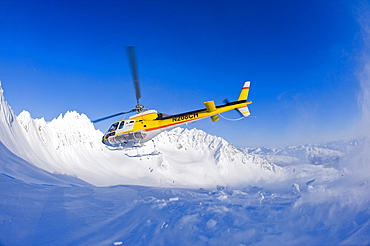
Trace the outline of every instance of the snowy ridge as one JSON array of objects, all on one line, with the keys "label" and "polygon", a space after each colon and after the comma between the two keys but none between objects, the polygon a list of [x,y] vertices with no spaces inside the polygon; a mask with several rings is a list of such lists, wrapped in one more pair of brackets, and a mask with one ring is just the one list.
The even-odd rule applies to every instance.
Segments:
[{"label": "snowy ridge", "polygon": [[157,137],[160,143],[166,143],[167,146],[175,146],[178,150],[183,151],[196,150],[201,153],[210,153],[214,160],[216,165],[220,168],[225,168],[225,165],[240,162],[244,164],[257,165],[263,170],[272,171],[276,173],[282,172],[283,170],[275,165],[272,164],[265,159],[258,156],[257,155],[245,154],[223,139],[222,138],[210,135],[201,130],[193,129],[190,130],[181,128],[177,128],[172,131],[164,133]]},{"label": "snowy ridge", "polygon": [[194,129],[188,130],[179,128],[161,134],[141,148],[137,149],[109,149],[101,143],[102,133],[94,128],[94,126],[86,115],[75,112],[68,112],[49,122],[43,119],[32,119],[30,112],[22,111],[17,118],[1,94],[1,108],[2,112],[0,129],[5,133],[0,136],[0,141],[12,152],[32,164],[51,173],[65,174],[77,177],[94,185],[105,186],[123,184],[157,186],[195,187],[214,187],[218,185],[228,185],[245,184],[259,180],[271,181],[283,178],[284,174],[283,169],[270,163],[264,158],[248,154],[244,154],[221,138],[209,135],[202,131]]},{"label": "snowy ridge", "polygon": [[40,162],[39,165],[45,161],[37,159],[38,153],[33,150],[32,146],[26,139],[23,130],[11,108],[5,100],[1,86],[0,87],[0,140],[6,147],[8,149],[12,152],[18,156],[27,160],[36,160]]},{"label": "snowy ridge", "polygon": [[15,126],[13,126],[15,124],[13,124],[16,118],[11,108],[5,100],[4,96],[3,95],[3,90],[1,87],[1,82],[0,84],[0,120],[1,128],[0,126],[1,140],[3,142],[8,142],[7,147],[13,151],[16,150],[15,146],[10,144],[10,143],[15,141],[14,140],[19,136],[14,136],[14,133],[18,133],[18,131],[12,131],[13,127],[14,127],[16,127],[17,122],[16,121]]}]

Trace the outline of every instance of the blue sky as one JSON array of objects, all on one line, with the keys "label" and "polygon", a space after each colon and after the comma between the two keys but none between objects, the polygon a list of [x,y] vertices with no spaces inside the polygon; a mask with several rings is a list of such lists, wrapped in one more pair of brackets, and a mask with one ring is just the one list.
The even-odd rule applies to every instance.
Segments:
[{"label": "blue sky", "polygon": [[[127,54],[124,46],[135,45],[142,92],[141,103],[148,108],[171,114],[203,108],[203,101],[214,100],[219,105],[225,97],[235,101],[245,80],[251,80],[250,109],[254,118],[235,122],[223,120],[212,124],[208,119],[189,125],[224,138],[237,146],[271,146],[332,140],[351,137],[361,116],[357,100],[360,89],[356,76],[361,62],[359,58],[362,50],[361,28],[357,19],[364,3],[356,1],[276,1],[272,0],[252,1],[79,1],[22,1],[0,0],[0,78],[7,100],[17,115],[23,110],[29,111],[34,119],[44,117],[48,121],[69,110],[75,110],[94,119],[133,108],[136,103]],[[104,132],[111,123],[109,120],[95,125]],[[239,118],[234,111],[224,115],[230,118]]]}]

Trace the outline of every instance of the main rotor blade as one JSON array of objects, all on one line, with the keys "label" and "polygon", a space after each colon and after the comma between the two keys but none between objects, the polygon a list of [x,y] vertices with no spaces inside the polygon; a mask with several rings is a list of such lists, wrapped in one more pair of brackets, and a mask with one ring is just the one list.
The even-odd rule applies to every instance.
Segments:
[{"label": "main rotor blade", "polygon": [[139,82],[137,68],[135,56],[135,53],[134,46],[127,46],[127,48],[131,65],[131,67],[133,79],[135,90],[137,102],[138,105],[139,103],[139,99],[141,98],[141,94]]},{"label": "main rotor blade", "polygon": [[105,117],[92,121],[92,123],[95,123],[108,119],[121,115],[136,111],[135,109],[125,112],[123,112],[112,115]]}]

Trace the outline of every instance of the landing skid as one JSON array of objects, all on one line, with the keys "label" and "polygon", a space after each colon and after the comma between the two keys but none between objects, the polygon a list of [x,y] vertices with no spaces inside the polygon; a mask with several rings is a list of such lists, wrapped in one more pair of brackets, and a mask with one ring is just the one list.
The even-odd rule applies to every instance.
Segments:
[{"label": "landing skid", "polygon": [[[152,148],[150,153],[150,146],[148,146],[147,141],[145,145],[142,143],[138,142],[133,144],[127,145],[128,144],[121,145],[110,150],[115,150],[124,151],[126,156],[131,157],[129,158],[139,157],[150,156],[154,156],[162,154],[157,148],[154,140],[152,140],[153,147]],[[136,154],[135,154],[131,152],[136,151]],[[141,152],[148,152],[146,153],[139,153]]]},{"label": "landing skid", "polygon": [[107,149],[115,151],[130,150],[131,150],[143,147],[146,146],[143,143],[139,142],[129,142],[127,143],[122,143],[118,145],[114,146],[106,146]]},{"label": "landing skid", "polygon": [[131,158],[138,157],[153,156],[154,156],[162,154],[161,152],[157,151],[153,151],[153,152],[145,154],[142,154],[138,153],[135,155],[129,155],[127,152],[125,155]]}]

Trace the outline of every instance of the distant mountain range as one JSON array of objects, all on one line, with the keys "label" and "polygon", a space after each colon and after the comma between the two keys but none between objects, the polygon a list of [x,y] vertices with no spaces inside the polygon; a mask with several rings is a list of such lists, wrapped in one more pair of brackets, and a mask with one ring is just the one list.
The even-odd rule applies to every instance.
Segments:
[{"label": "distant mountain range", "polygon": [[327,167],[337,167],[342,159],[349,155],[354,151],[356,151],[363,145],[364,139],[358,139],[354,140],[350,140],[338,141],[320,144],[308,144],[296,146],[291,146],[280,148],[268,148],[264,147],[258,148],[241,148],[242,152],[246,154],[256,155],[261,157],[265,157],[269,162],[276,164],[280,166],[290,165],[299,163],[304,164],[323,165]]}]

